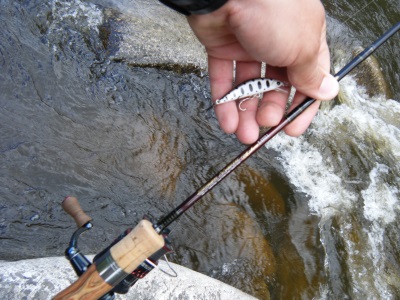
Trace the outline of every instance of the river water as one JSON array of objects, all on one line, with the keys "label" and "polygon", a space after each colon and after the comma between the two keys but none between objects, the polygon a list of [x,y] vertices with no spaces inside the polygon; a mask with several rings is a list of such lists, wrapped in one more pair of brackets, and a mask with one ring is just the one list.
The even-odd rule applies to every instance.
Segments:
[{"label": "river water", "polygon": [[[67,195],[76,195],[85,211],[94,218],[95,228],[82,239],[80,246],[84,253],[97,253],[126,228],[133,226],[145,214],[157,219],[182,202],[245,148],[234,137],[222,134],[212,112],[206,114],[202,111],[209,103],[208,77],[190,64],[134,64],[136,57],[118,56],[130,25],[124,21],[133,11],[129,1],[1,1],[0,64],[0,125],[2,138],[0,144],[0,259],[11,260],[62,255],[74,227],[72,220],[61,210],[60,201]],[[399,217],[400,173],[400,63],[399,34],[380,49],[370,63],[359,68],[341,82],[341,92],[338,98],[324,105],[308,131],[299,138],[290,138],[281,134],[225,180],[173,226],[171,236],[175,250],[173,261],[233,285],[261,299],[400,299]],[[324,1],[328,14],[328,35],[335,72],[351,59],[360,48],[367,46],[400,19],[400,6],[398,0],[366,2]],[[138,0],[144,12],[153,3]]]}]

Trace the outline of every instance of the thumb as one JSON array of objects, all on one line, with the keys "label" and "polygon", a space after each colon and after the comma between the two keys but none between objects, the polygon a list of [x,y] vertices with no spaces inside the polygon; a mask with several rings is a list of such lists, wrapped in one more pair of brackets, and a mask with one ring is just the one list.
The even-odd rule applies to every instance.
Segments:
[{"label": "thumb", "polygon": [[298,91],[305,95],[313,98],[317,100],[331,100],[339,93],[339,85],[337,80],[329,73],[330,65],[330,60],[329,49],[326,42],[322,42],[319,53],[315,55],[303,63],[294,65],[287,68],[287,73],[289,81]]},{"label": "thumb", "polygon": [[302,80],[304,77],[298,75],[295,71],[293,75],[289,75],[289,70],[288,72],[288,77],[290,82],[296,89],[298,91],[305,95],[318,100],[330,100],[334,98],[338,94],[339,90],[339,84],[337,80],[331,74],[321,71],[316,74],[313,81]]}]

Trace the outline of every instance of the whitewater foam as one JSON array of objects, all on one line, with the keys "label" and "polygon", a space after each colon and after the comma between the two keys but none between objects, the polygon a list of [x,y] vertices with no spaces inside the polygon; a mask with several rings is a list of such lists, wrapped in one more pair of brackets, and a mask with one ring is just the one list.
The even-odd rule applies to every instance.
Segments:
[{"label": "whitewater foam", "polygon": [[337,189],[338,186],[342,186],[342,179],[333,172],[328,160],[324,159],[318,149],[307,141],[304,137],[294,138],[282,135],[278,135],[268,143],[267,148],[274,149],[280,153],[280,160],[291,183],[295,185],[298,191],[305,193],[310,197],[309,204],[311,211],[319,215],[334,215],[342,209],[351,207],[355,197],[353,193],[344,189]]},{"label": "whitewater foam", "polygon": [[[280,134],[267,144],[266,148],[273,149],[279,153],[281,164],[290,181],[296,188],[298,192],[306,193],[310,198],[308,205],[311,211],[321,217],[321,240],[325,247],[337,247],[337,245],[325,245],[326,233],[323,224],[330,224],[329,219],[337,217],[339,221],[339,231],[347,257],[345,261],[348,268],[348,275],[351,280],[351,294],[358,297],[368,296],[372,299],[393,299],[393,293],[388,283],[388,274],[384,270],[388,260],[385,254],[385,236],[388,225],[396,221],[400,214],[399,192],[400,188],[400,165],[400,128],[399,120],[400,104],[394,100],[387,100],[381,97],[368,98],[364,89],[358,87],[354,79],[349,76],[343,80],[341,87],[342,103],[328,109],[319,111],[307,133],[297,139]],[[321,288],[321,299],[326,298],[329,292],[324,284]],[[330,264],[336,260],[327,256],[325,261],[328,274]],[[348,160],[355,156],[355,162]]]},{"label": "whitewater foam", "polygon": [[395,221],[397,215],[396,211],[399,211],[400,205],[399,207],[398,196],[399,190],[394,186],[388,184],[385,180],[390,170],[388,166],[380,164],[377,165],[370,173],[371,183],[367,189],[361,192],[364,202],[364,217],[369,220],[375,222],[380,222],[383,226]]}]

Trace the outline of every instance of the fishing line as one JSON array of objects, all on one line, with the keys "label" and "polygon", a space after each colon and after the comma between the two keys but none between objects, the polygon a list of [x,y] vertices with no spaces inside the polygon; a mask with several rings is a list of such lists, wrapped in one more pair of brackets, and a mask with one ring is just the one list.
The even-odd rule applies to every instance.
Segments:
[{"label": "fishing line", "polygon": [[344,19],[343,23],[347,23],[349,20],[354,18],[354,16],[355,16],[361,12],[366,8],[372,3],[376,1],[377,0],[372,0],[369,2],[364,6],[356,12],[350,16],[345,20]]},{"label": "fishing line", "polygon": [[163,273],[171,277],[177,277],[178,275],[177,273],[170,263],[166,255],[164,255],[164,258],[167,265],[173,273],[169,273],[169,272],[163,269],[157,264],[152,262],[150,259],[146,259],[145,261],[154,268],[158,269],[159,270]]}]

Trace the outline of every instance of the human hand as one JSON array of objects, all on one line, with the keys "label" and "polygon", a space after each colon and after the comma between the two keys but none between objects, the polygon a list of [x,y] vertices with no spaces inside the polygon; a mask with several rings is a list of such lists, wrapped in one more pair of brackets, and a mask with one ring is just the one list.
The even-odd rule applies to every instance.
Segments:
[{"label": "human hand", "polygon": [[[233,73],[233,61],[236,61],[236,84],[250,79],[260,77],[262,61],[268,64],[266,77],[288,82],[295,87],[297,91],[290,109],[294,108],[305,99],[306,95],[319,100],[330,100],[337,95],[339,88],[338,82],[329,74],[330,68],[329,51],[326,40],[326,24],[324,8],[319,0],[247,0],[229,0],[223,7],[209,14],[188,16],[188,21],[194,32],[207,51],[211,91],[213,101],[220,98],[232,89]],[[239,110],[236,103],[230,102],[215,107],[215,113],[222,129],[227,133],[234,133],[241,142],[248,144],[257,141],[260,126],[270,127],[278,124],[284,115],[288,94],[273,91],[264,94],[263,98],[259,104],[257,99],[247,101],[243,105],[245,111]],[[317,101],[300,116],[285,128],[287,135],[298,136],[306,130],[317,112],[321,101]]]}]

